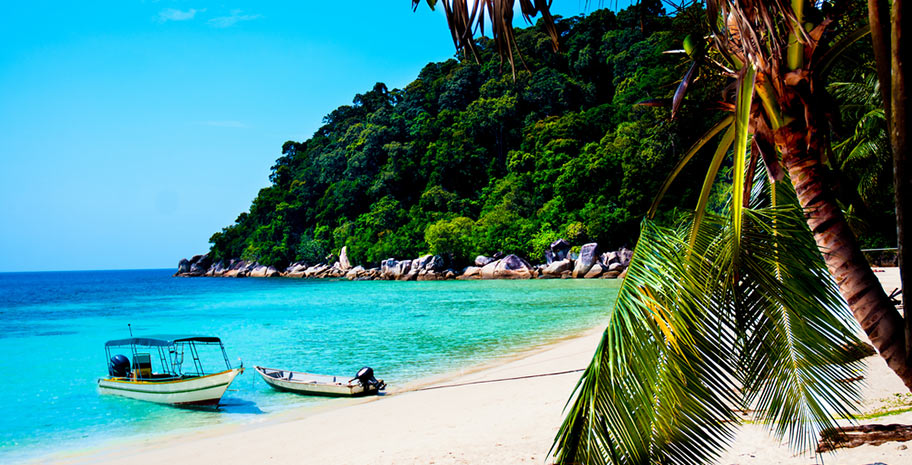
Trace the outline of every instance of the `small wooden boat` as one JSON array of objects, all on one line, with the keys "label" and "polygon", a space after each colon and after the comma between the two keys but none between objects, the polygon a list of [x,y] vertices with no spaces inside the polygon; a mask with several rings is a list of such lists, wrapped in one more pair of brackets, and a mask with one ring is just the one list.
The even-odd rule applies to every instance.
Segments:
[{"label": "small wooden boat", "polygon": [[[110,377],[98,379],[98,389],[101,394],[117,395],[147,401],[182,406],[216,406],[232,381],[244,371],[243,365],[232,369],[220,338],[209,336],[150,336],[108,341],[104,347],[109,360],[108,367]],[[225,364],[223,369],[205,371],[200,355],[201,350],[208,346],[220,352]],[[112,347],[132,354],[132,364],[126,355],[118,354],[111,357]],[[187,367],[183,366],[185,352],[190,360]],[[156,362],[153,367],[153,355]]]},{"label": "small wooden boat", "polygon": [[354,378],[314,374],[254,366],[256,371],[268,385],[277,390],[305,395],[341,397],[355,397],[377,394],[387,386],[382,380],[376,380],[373,375],[373,370],[368,367],[362,368]]}]

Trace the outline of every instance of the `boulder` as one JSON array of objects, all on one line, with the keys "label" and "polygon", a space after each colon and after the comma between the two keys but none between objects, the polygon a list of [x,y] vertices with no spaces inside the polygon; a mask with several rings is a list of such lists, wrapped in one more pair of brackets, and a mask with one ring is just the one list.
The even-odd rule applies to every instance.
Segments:
[{"label": "boulder", "polygon": [[480,275],[482,279],[495,279],[495,272],[496,268],[500,261],[492,261],[485,265],[481,268]]},{"label": "boulder", "polygon": [[185,258],[180,260],[178,265],[177,274],[184,274],[189,272],[190,270],[190,261]]},{"label": "boulder", "polygon": [[345,278],[351,280],[358,278],[360,273],[364,272],[365,269],[361,266],[359,265],[348,270],[345,275]]},{"label": "boulder", "polygon": [[404,281],[413,281],[417,279],[418,275],[421,270],[414,268],[410,268],[408,272],[401,275],[397,277],[397,280]]},{"label": "boulder", "polygon": [[211,265],[208,269],[204,275],[213,277],[222,276],[227,270],[224,260],[219,260],[219,261]]},{"label": "boulder", "polygon": [[444,272],[444,279],[448,279],[447,280],[456,278],[455,277],[456,275],[456,273],[452,270],[449,269]]},{"label": "boulder", "polygon": [[606,270],[601,264],[595,263],[583,277],[587,279],[597,278]]},{"label": "boulder", "polygon": [[597,251],[598,247],[598,243],[589,243],[582,246],[578,257],[575,262],[572,274],[574,278],[580,278],[584,276],[597,261],[598,257]]},{"label": "boulder", "polygon": [[320,264],[319,265],[315,265],[304,270],[304,277],[311,278],[315,278],[321,273],[329,268],[326,264]]},{"label": "boulder", "polygon": [[616,279],[621,274],[617,271],[605,271],[600,277],[600,278],[607,279]]},{"label": "boulder", "polygon": [[328,277],[339,278],[344,277],[347,270],[342,270],[340,263],[336,261],[333,265],[328,272]]},{"label": "boulder", "polygon": [[302,273],[308,268],[305,263],[299,262],[297,262],[290,265],[289,266],[286,271],[289,273]]},{"label": "boulder", "polygon": [[347,246],[342,246],[339,256],[339,268],[343,271],[347,271],[352,268],[351,264],[347,255]]},{"label": "boulder", "polygon": [[626,268],[629,264],[633,255],[633,251],[624,247],[618,250],[619,262]]},{"label": "boulder", "polygon": [[[513,254],[510,254],[495,262],[494,278],[501,279],[530,279],[532,276],[532,268],[530,264],[521,258]],[[482,271],[484,276],[484,268]]]},{"label": "boulder", "polygon": [[516,270],[525,269],[531,270],[532,266],[529,262],[522,258],[514,254],[510,254],[503,257],[501,260],[502,265],[504,269],[512,270]]},{"label": "boulder", "polygon": [[481,272],[482,268],[477,266],[469,266],[464,269],[458,278],[459,279],[477,279],[481,277]]},{"label": "boulder", "polygon": [[568,254],[571,248],[569,242],[562,238],[555,241],[550,244],[549,248],[553,256],[553,260],[557,261],[562,260],[568,257]]},{"label": "boulder", "polygon": [[440,280],[441,276],[433,270],[421,269],[417,276],[417,281],[431,281]]},{"label": "boulder", "polygon": [[613,263],[619,262],[620,261],[618,253],[616,251],[613,251],[602,254],[600,261],[602,265],[607,266]]},{"label": "boulder", "polygon": [[261,265],[256,265],[253,269],[249,271],[247,275],[250,277],[267,277],[268,267]]},{"label": "boulder", "polygon": [[307,277],[318,278],[322,278],[327,277],[331,269],[329,265],[321,264],[309,269],[305,274]]},{"label": "boulder", "polygon": [[210,258],[208,254],[194,256],[190,261],[190,274],[201,275],[205,273],[208,269],[212,263]]},{"label": "boulder", "polygon": [[627,268],[625,268],[618,276],[619,279],[622,279],[626,277],[627,272]]},{"label": "boulder", "polygon": [[615,271],[619,272],[625,269],[625,267],[622,263],[618,262],[614,262],[608,266],[608,271]]},{"label": "boulder", "polygon": [[571,269],[572,264],[569,259],[562,259],[564,260],[555,261],[545,267],[542,271],[542,275],[545,277],[560,277],[563,272]]},{"label": "boulder", "polygon": [[572,273],[570,270],[566,270],[561,273],[561,279],[570,279],[572,275]]},{"label": "boulder", "polygon": [[398,265],[398,261],[392,258],[388,258],[388,259],[381,261],[380,272],[380,277],[383,279],[394,279],[394,274],[396,269]]},{"label": "boulder", "polygon": [[481,255],[479,255],[474,259],[475,266],[479,267],[483,267],[494,261],[494,259],[492,258]]},{"label": "boulder", "polygon": [[424,269],[430,271],[439,272],[444,270],[445,266],[445,261],[442,256],[437,255],[433,255],[429,261],[424,265]]},{"label": "boulder", "polygon": [[392,274],[392,279],[401,279],[409,273],[412,269],[412,260],[405,260],[397,262],[396,266]]},{"label": "boulder", "polygon": [[544,257],[547,265],[550,265],[554,260],[554,256],[551,250],[547,248],[544,252]]},{"label": "boulder", "polygon": [[428,254],[417,258],[412,261],[412,267],[419,270],[425,269],[425,267],[432,259],[432,255]]}]

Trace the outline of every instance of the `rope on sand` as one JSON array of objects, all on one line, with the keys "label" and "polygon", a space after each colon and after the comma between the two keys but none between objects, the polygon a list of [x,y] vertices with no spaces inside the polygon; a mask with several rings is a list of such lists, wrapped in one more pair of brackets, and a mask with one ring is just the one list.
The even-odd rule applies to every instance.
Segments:
[{"label": "rope on sand", "polygon": [[581,372],[585,370],[585,368],[578,369],[530,375],[489,380],[484,380],[469,382],[454,384],[433,386],[415,389],[410,392],[431,390],[445,388],[465,386],[470,385],[490,383],[525,379],[550,376],[560,375]]}]

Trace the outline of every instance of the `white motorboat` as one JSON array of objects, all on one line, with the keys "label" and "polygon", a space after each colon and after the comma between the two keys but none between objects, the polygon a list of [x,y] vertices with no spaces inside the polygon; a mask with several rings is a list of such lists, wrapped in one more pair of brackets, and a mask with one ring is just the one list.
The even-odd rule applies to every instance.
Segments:
[{"label": "white motorboat", "polygon": [[[108,361],[109,377],[97,380],[100,394],[117,395],[147,401],[182,406],[216,406],[233,380],[244,371],[243,365],[232,369],[222,342],[216,336],[148,336],[109,341],[104,345]],[[225,367],[220,370],[205,371],[200,355],[207,350],[221,353]],[[111,351],[116,348],[132,354],[132,362],[126,355],[118,354],[111,356]],[[188,366],[184,367],[185,356],[190,359]]]},{"label": "white motorboat", "polygon": [[306,395],[341,397],[353,397],[377,394],[387,386],[382,380],[376,380],[373,375],[373,370],[368,367],[362,368],[354,378],[299,372],[255,366],[256,371],[268,385],[278,390]]}]

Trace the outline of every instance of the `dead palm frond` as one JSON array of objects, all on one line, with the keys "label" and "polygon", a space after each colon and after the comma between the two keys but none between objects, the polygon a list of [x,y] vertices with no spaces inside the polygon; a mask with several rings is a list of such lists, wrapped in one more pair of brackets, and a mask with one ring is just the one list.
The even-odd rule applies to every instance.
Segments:
[{"label": "dead palm frond", "polygon": [[[552,46],[555,51],[559,50],[559,37],[554,20],[550,12],[551,0],[456,0],[425,0],[432,11],[438,4],[442,4],[456,50],[473,56],[477,62],[480,58],[474,37],[476,33],[484,37],[487,22],[494,44],[502,59],[506,58],[510,65],[514,80],[516,75],[515,58],[522,59],[513,31],[514,9],[518,5],[523,19],[531,25],[533,18],[540,14],[546,31],[551,38]],[[412,0],[413,9],[417,9],[422,0]]]}]

